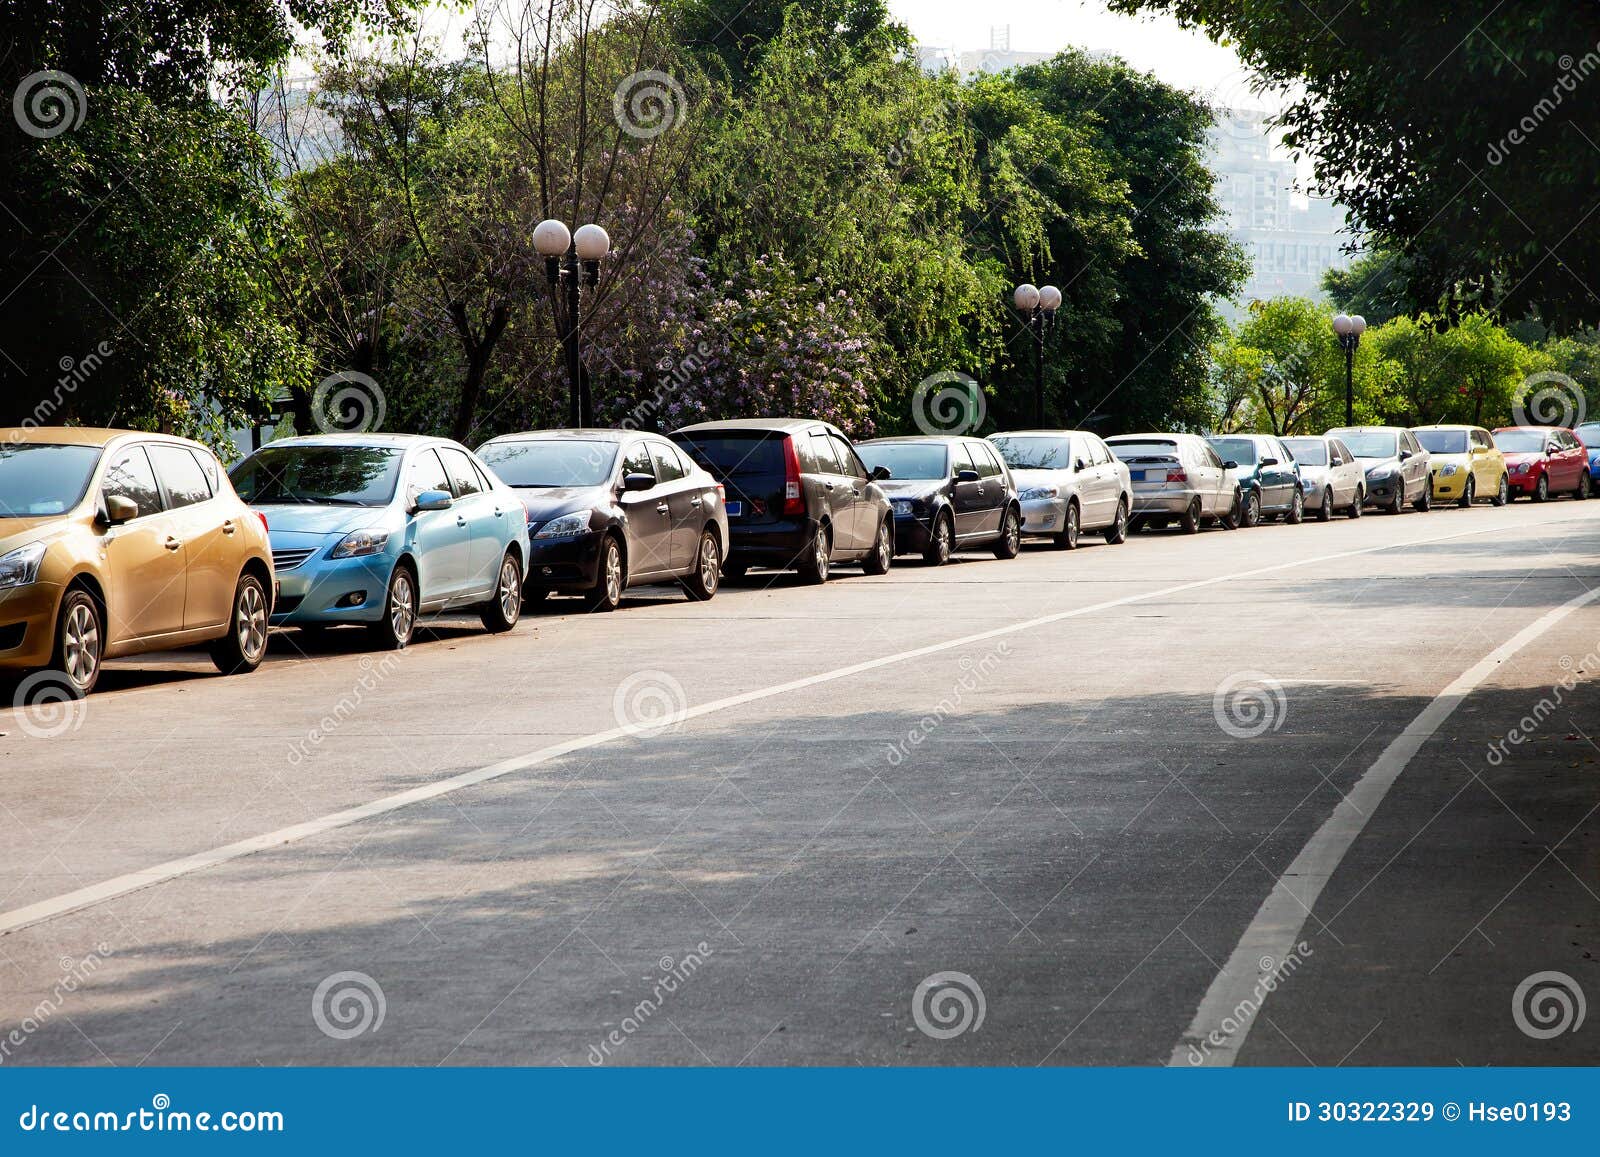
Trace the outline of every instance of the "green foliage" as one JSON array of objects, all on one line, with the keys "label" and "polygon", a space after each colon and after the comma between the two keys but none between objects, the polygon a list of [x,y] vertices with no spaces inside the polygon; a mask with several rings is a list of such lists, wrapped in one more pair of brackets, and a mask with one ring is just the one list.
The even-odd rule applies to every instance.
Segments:
[{"label": "green foliage", "polygon": [[1370,326],[1378,326],[1398,316],[1412,312],[1411,263],[1406,257],[1389,248],[1377,248],[1361,255],[1347,269],[1328,269],[1322,280],[1322,287],[1339,311],[1362,316]]},{"label": "green foliage", "polygon": [[727,80],[734,92],[747,89],[764,60],[768,46],[781,36],[790,8],[805,12],[809,20],[847,51],[865,45],[866,56],[874,56],[887,37],[892,48],[910,48],[911,40],[904,28],[891,22],[886,0],[819,0],[797,5],[794,0],[679,0],[669,6],[679,39]]}]

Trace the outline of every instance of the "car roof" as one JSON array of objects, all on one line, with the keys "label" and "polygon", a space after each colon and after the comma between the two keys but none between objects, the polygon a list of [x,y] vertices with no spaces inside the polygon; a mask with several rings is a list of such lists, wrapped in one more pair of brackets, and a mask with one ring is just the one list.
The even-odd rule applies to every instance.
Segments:
[{"label": "car roof", "polygon": [[358,433],[357,432],[304,435],[278,439],[264,444],[261,448],[307,445],[314,446],[350,446],[369,447],[388,446],[402,449],[427,445],[458,445],[449,439],[426,435],[380,432]]},{"label": "car roof", "polygon": [[1562,428],[1556,427],[1529,425],[1515,425],[1495,428],[1494,433],[1509,432],[1538,432],[1543,433],[1550,432]]},{"label": "car roof", "polygon": [[830,426],[825,421],[817,419],[779,418],[749,418],[712,421],[688,425],[675,430],[673,434],[726,431],[731,432],[774,432],[793,433],[819,426]]},{"label": "car roof", "polygon": [[119,440],[134,438],[144,441],[164,442],[176,445],[205,448],[201,444],[187,438],[155,432],[110,428],[84,427],[31,427],[0,428],[0,440],[12,444],[42,444],[105,447]]},{"label": "car roof", "polygon": [[1343,433],[1360,432],[1368,431],[1392,433],[1396,434],[1408,432],[1408,428],[1388,425],[1360,425],[1334,428],[1328,432],[1330,436],[1338,436]]},{"label": "car roof", "polygon": [[948,445],[960,442],[984,440],[974,436],[958,435],[907,435],[872,439],[855,443],[857,445],[914,444]]},{"label": "car roof", "polygon": [[1056,437],[1077,434],[1090,434],[1094,432],[1074,429],[1023,429],[1015,430],[998,431],[988,436],[991,439],[999,437],[1030,436],[1049,436]]},{"label": "car roof", "polygon": [[1423,430],[1433,430],[1459,432],[1468,432],[1482,428],[1466,424],[1453,424],[1439,423],[1412,427],[1413,432]]},{"label": "car roof", "polygon": [[632,435],[665,437],[652,431],[609,428],[562,428],[517,432],[498,436],[485,442],[484,446],[500,443],[543,440],[570,440],[619,442]]},{"label": "car roof", "polygon": [[1197,438],[1197,435],[1182,433],[1168,433],[1152,432],[1150,433],[1130,434],[1118,435],[1105,440],[1109,443],[1129,442],[1138,441],[1174,441],[1187,438]]}]

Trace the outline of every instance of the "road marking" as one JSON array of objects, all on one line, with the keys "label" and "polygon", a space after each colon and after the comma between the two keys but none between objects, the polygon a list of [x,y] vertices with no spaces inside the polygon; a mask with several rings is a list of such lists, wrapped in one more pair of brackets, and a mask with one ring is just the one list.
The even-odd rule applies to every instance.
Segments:
[{"label": "road marking", "polygon": [[1225,1067],[1233,1065],[1266,996],[1278,981],[1277,976],[1285,961],[1300,957],[1296,945],[1319,896],[1349,850],[1411,759],[1465,700],[1506,661],[1575,612],[1600,598],[1600,588],[1589,590],[1546,613],[1511,637],[1450,683],[1402,731],[1349,790],[1273,886],[1222,969],[1210,985],[1188,1029],[1172,1051],[1168,1066]]},{"label": "road marking", "polygon": [[[38,923],[247,856],[299,842],[350,825],[541,765],[555,759],[637,734],[636,729],[621,727],[579,737],[305,822],[113,878],[0,914],[0,937]],[[1498,525],[1474,530],[1343,551],[1196,580],[1063,611],[881,657],[687,708],[680,716],[683,722],[896,664],[1081,617],[1199,589],[1350,558],[1491,533],[1506,533],[1507,527]],[[1536,530],[1561,522],[1593,519],[1555,519],[1535,524]]]}]

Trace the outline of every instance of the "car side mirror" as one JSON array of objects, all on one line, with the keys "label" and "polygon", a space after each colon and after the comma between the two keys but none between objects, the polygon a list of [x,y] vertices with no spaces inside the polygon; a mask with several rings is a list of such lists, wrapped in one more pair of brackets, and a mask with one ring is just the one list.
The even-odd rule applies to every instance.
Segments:
[{"label": "car side mirror", "polygon": [[640,473],[628,473],[623,480],[623,489],[627,492],[637,492],[649,490],[656,485],[656,478],[650,474]]},{"label": "car side mirror", "polygon": [[976,470],[970,469],[958,470],[955,476],[956,481],[962,483],[972,483],[980,481],[980,475]]},{"label": "car side mirror", "polygon": [[1407,461],[1413,457],[1413,453],[1408,450],[1401,450],[1398,456],[1398,461]]},{"label": "car side mirror", "polygon": [[887,480],[892,477],[892,472],[888,467],[880,465],[872,468],[869,476],[871,480],[875,482]]},{"label": "car side mirror", "polygon": [[1225,470],[1238,469],[1238,462],[1234,460],[1225,460],[1222,464]]},{"label": "car side mirror", "polygon": [[116,526],[130,521],[138,516],[138,508],[136,503],[127,497],[120,495],[108,495],[105,499],[105,520],[108,526]]},{"label": "car side mirror", "polygon": [[453,503],[453,497],[448,491],[437,489],[420,491],[413,502],[416,512],[440,511],[450,508]]},{"label": "car side mirror", "polygon": [[1279,464],[1279,459],[1272,457],[1266,457],[1260,460],[1260,465],[1263,467],[1267,467],[1274,466]]},{"label": "car side mirror", "polygon": [[1080,457],[1074,461],[1074,470],[1080,472],[1086,470],[1088,467],[1088,463]]}]

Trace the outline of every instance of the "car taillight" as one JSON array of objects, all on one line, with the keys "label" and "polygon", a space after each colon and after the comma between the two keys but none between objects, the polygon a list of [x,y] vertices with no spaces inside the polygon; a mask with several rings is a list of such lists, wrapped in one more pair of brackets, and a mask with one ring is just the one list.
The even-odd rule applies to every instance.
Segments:
[{"label": "car taillight", "polygon": [[254,513],[259,520],[264,531],[269,531],[270,529],[265,514],[259,511],[255,511]]},{"label": "car taillight", "polygon": [[1186,483],[1188,479],[1186,471],[1181,469],[1169,469],[1166,475],[1166,482],[1170,484],[1175,482]]},{"label": "car taillight", "polygon": [[805,506],[801,491],[801,473],[796,446],[793,437],[785,436],[784,441],[785,468],[784,499],[782,513],[786,516],[799,516],[805,514]]},{"label": "car taillight", "polygon": [[726,492],[724,484],[716,482],[715,487],[719,503],[725,504]]}]

